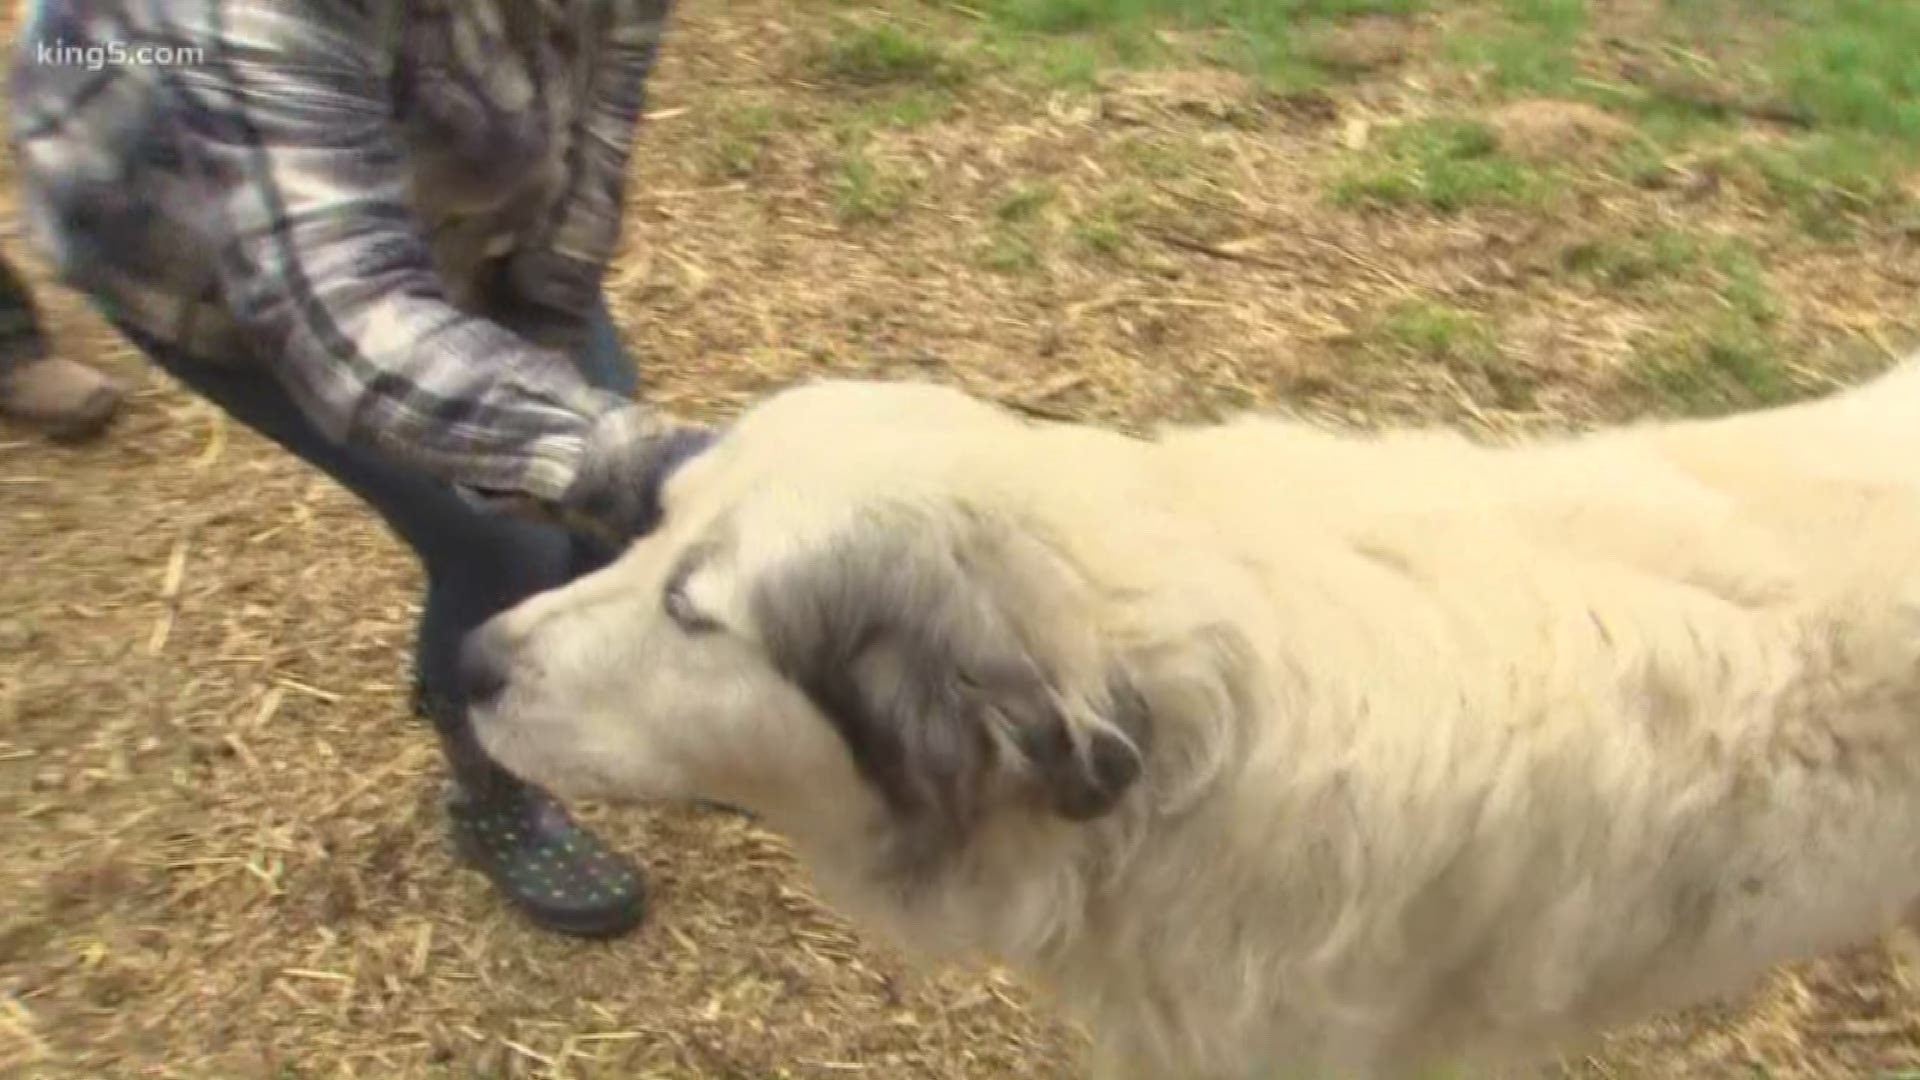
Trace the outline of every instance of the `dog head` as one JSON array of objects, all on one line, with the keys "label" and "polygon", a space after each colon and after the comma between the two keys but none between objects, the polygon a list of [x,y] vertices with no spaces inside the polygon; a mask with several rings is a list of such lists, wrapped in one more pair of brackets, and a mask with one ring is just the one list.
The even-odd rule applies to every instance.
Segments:
[{"label": "dog head", "polygon": [[825,384],[776,396],[743,417],[715,447],[677,472],[664,490],[665,524],[607,568],[499,616],[468,641],[466,662],[473,715],[482,742],[506,767],[566,794],[613,799],[707,799],[754,809],[776,827],[837,843],[881,825],[901,859],[940,858],[992,816],[1022,811],[1082,822],[1108,813],[1142,775],[1149,724],[1129,672],[1108,651],[1093,614],[1094,588],[1072,558],[1034,525],[1006,478],[1029,426],[958,393],[904,384]]}]

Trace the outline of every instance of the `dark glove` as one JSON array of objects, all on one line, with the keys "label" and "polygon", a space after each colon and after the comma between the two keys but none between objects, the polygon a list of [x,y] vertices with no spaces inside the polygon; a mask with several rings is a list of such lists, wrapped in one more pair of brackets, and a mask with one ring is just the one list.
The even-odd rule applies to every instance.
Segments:
[{"label": "dark glove", "polygon": [[590,525],[621,544],[651,532],[659,524],[661,490],[673,471],[712,444],[718,436],[712,429],[679,421],[639,404],[602,415],[591,429],[577,475],[557,507],[569,521]]}]

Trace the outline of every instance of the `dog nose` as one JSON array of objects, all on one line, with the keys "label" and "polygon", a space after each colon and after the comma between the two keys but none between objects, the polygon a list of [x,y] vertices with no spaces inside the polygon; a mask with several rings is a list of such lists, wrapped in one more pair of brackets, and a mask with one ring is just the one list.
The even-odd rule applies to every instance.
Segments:
[{"label": "dog nose", "polygon": [[491,622],[470,632],[462,644],[458,662],[458,678],[463,699],[468,706],[484,706],[501,697],[509,682],[511,658],[504,636]]}]

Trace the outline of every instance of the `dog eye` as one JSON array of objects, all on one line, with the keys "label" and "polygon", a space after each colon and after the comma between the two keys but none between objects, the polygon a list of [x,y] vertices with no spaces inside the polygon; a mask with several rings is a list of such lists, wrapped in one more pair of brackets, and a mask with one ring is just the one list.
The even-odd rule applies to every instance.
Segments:
[{"label": "dog eye", "polygon": [[666,614],[680,629],[690,632],[697,632],[711,627],[706,625],[711,620],[705,620],[693,606],[679,582],[666,589],[663,595],[663,606]]},{"label": "dog eye", "polygon": [[683,631],[691,634],[708,633],[723,629],[719,622],[698,609],[688,596],[686,590],[687,576],[677,575],[663,592],[663,607],[670,620]]},{"label": "dog eye", "polygon": [[697,571],[711,561],[713,554],[712,543],[701,543],[685,552],[669,574],[662,595],[663,609],[670,620],[682,631],[691,634],[719,631],[726,628],[720,621],[701,609],[692,601],[690,585]]}]

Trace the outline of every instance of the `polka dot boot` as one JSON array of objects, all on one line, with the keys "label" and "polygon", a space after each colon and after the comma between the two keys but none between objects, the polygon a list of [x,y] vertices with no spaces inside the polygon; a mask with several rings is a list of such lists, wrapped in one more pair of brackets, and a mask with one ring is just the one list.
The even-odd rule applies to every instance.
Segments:
[{"label": "polka dot boot", "polygon": [[481,799],[458,789],[448,804],[453,834],[461,853],[537,923],[554,931],[587,937],[611,937],[637,928],[645,916],[645,885],[637,869],[574,822],[559,804],[540,790],[514,784],[514,789]]},{"label": "polka dot boot", "polygon": [[510,777],[480,751],[454,702],[415,682],[411,704],[415,713],[438,728],[458,782],[448,803],[452,837],[460,854],[483,873],[536,923],[551,930],[587,937],[612,937],[638,927],[645,915],[645,884],[639,870],[580,827],[552,797]]}]

